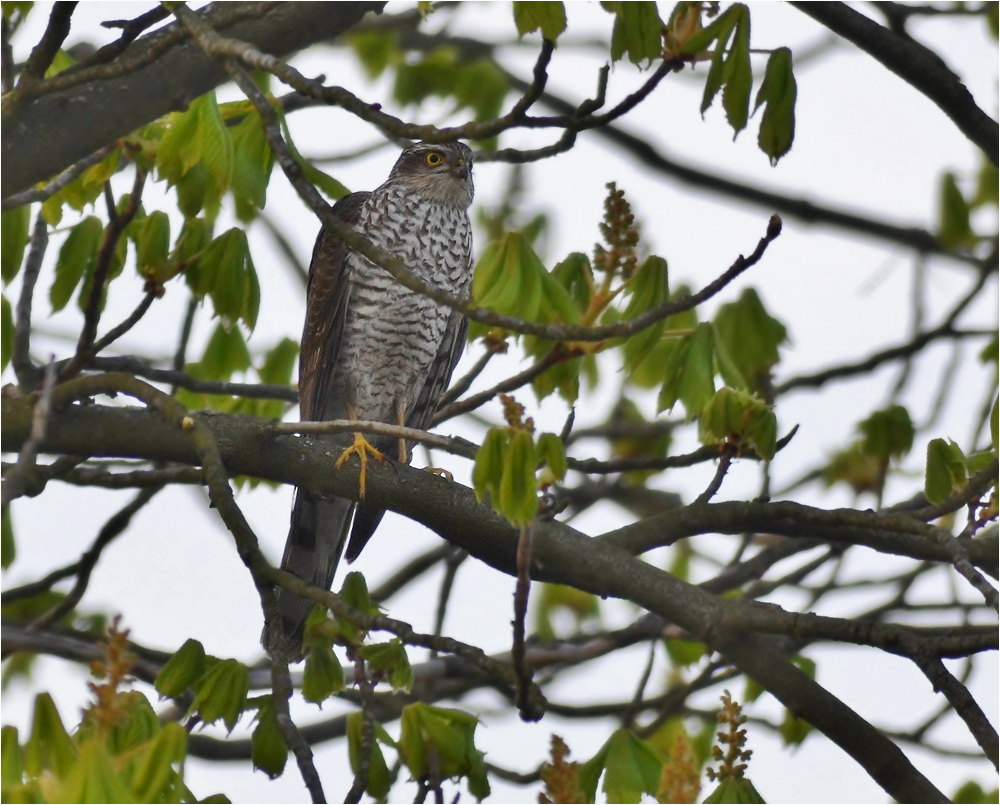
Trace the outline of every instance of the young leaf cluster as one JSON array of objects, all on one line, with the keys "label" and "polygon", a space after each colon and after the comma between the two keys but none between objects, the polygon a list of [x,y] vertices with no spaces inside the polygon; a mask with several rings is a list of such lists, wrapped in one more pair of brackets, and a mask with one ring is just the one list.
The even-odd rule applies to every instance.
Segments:
[{"label": "young leaf cluster", "polygon": [[524,527],[533,519],[538,509],[538,491],[563,478],[567,469],[564,444],[556,435],[542,432],[536,444],[531,428],[519,425],[491,428],[477,453],[473,474],[473,486],[480,502],[488,494],[495,510],[519,527]]},{"label": "young leaf cluster", "polygon": [[148,699],[141,692],[120,689],[128,683],[127,671],[132,659],[124,649],[127,632],[119,632],[113,625],[105,649],[105,659],[96,663],[94,673],[108,681],[90,684],[96,699],[84,713],[83,721],[72,734],[67,730],[49,693],[36,696],[30,737],[22,744],[17,728],[5,725],[2,730],[2,799],[6,802],[154,803],[159,802],[229,802],[221,795],[198,800],[184,783],[182,770],[187,751],[187,731],[180,724],[169,722],[161,725]]}]

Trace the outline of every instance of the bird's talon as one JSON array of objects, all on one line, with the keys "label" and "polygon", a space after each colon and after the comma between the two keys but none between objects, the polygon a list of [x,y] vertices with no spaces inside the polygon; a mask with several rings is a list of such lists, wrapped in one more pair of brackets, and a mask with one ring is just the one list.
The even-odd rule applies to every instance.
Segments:
[{"label": "bird's talon", "polygon": [[446,469],[434,467],[428,467],[424,469],[429,472],[445,479],[450,482],[454,482],[454,477],[452,473]]},{"label": "bird's talon", "polygon": [[354,433],[354,443],[342,452],[334,467],[339,470],[346,462],[352,454],[358,455],[360,463],[359,484],[359,497],[364,499],[366,488],[366,470],[369,453],[376,461],[384,462],[384,455],[369,443],[362,433]]}]

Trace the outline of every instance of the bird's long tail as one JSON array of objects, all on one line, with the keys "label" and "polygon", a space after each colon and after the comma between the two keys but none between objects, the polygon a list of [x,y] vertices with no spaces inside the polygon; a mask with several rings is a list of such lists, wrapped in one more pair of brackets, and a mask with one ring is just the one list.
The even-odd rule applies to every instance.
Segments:
[{"label": "bird's long tail", "polygon": [[[299,488],[296,492],[290,528],[282,561],[281,568],[323,589],[330,589],[350,528],[355,501],[340,498],[322,499]],[[315,603],[276,587],[279,618],[265,624],[262,643],[272,658],[290,663],[302,657],[302,640],[306,621]]]}]

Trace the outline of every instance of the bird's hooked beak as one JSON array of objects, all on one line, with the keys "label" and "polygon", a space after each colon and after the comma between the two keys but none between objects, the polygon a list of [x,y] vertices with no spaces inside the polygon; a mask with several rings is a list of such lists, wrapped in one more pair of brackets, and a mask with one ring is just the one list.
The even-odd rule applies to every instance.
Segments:
[{"label": "bird's hooked beak", "polygon": [[465,159],[459,159],[454,169],[454,173],[461,179],[466,182],[469,178],[471,173],[471,166]]}]

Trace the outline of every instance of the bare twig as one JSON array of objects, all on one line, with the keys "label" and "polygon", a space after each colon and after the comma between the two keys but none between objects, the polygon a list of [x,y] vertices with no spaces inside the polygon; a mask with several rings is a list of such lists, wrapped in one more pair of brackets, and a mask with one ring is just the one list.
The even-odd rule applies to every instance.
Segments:
[{"label": "bare twig", "polygon": [[513,664],[517,676],[516,703],[523,721],[536,720],[530,717],[528,694],[531,684],[532,670],[526,661],[525,642],[525,627],[530,589],[532,523],[521,527],[517,551],[517,582],[514,597],[513,643],[511,653]]},{"label": "bare twig", "polygon": [[11,360],[18,382],[24,391],[31,391],[38,379],[37,370],[30,357],[31,324],[33,303],[33,294],[48,243],[48,235],[47,224],[40,210],[36,218],[30,241],[30,249],[23,269],[21,291],[17,306],[17,318],[15,327],[13,352]]},{"label": "bare twig", "polygon": [[312,749],[290,717],[289,702],[292,692],[292,687],[287,664],[276,661],[271,665],[272,687],[272,699],[277,723],[286,744],[293,752],[303,779],[314,803],[326,803],[326,799],[320,778],[314,763]]},{"label": "bare twig", "polygon": [[[450,549],[445,559],[445,573],[442,580],[439,592],[435,621],[434,636],[442,636],[448,604],[458,569],[468,557],[468,553],[464,550],[448,546]],[[432,650],[431,657],[436,656],[436,652]]]},{"label": "bare twig", "polygon": [[718,467],[714,477],[705,491],[697,497],[693,504],[707,504],[721,488],[722,483],[736,453],[736,448],[727,443],[722,448]]},{"label": "bare twig", "polygon": [[146,176],[145,172],[137,166],[132,192],[125,209],[112,217],[104,232],[104,236],[95,259],[93,271],[89,279],[90,283],[89,294],[84,306],[84,324],[80,334],[75,355],[60,373],[60,377],[64,380],[74,376],[87,365],[88,359],[94,352],[94,343],[106,293],[106,284],[119,240],[139,210]]},{"label": "bare twig", "polygon": [[47,27],[41,39],[32,51],[23,69],[21,81],[25,83],[37,82],[42,80],[46,71],[52,63],[60,48],[69,33],[71,17],[76,6],[77,2],[56,2],[53,6]]},{"label": "bare twig", "polygon": [[63,171],[41,188],[24,191],[7,197],[0,204],[0,210],[5,212],[30,203],[44,201],[54,195],[80,176],[87,170],[105,159],[116,149],[117,145],[113,144],[101,148]]},{"label": "bare twig", "polygon": [[371,768],[371,761],[375,738],[374,719],[372,713],[374,686],[368,675],[366,664],[360,653],[356,653],[354,658],[355,670],[355,681],[360,691],[362,723],[358,749],[358,763],[352,785],[345,797],[345,803],[358,803],[368,786]]}]

